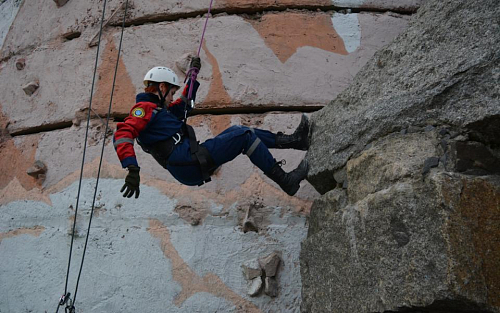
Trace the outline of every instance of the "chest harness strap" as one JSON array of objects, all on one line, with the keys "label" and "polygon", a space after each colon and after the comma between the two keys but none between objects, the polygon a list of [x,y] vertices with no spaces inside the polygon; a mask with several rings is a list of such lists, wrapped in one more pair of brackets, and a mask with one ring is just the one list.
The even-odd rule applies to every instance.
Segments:
[{"label": "chest harness strap", "polygon": [[[151,154],[156,161],[166,169],[168,165],[175,166],[195,166],[199,165],[202,173],[203,181],[200,185],[211,181],[210,177],[216,167],[214,162],[207,149],[203,146],[199,145],[193,127],[184,123],[181,129],[171,137],[166,140],[158,142],[150,146],[140,142],[139,138],[136,138],[137,143],[140,145],[144,152]],[[182,142],[184,138],[188,138],[189,140],[191,154],[192,160],[183,162],[172,162],[168,160],[170,156],[178,144]],[[155,113],[161,110],[161,108],[156,108]]]}]

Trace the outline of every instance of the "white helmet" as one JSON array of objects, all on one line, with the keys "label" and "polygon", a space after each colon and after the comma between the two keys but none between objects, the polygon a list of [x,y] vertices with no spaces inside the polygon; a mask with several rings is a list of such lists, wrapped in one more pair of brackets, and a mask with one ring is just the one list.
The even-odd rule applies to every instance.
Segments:
[{"label": "white helmet", "polygon": [[166,82],[173,85],[180,87],[180,82],[177,76],[174,71],[169,68],[165,67],[154,67],[148,71],[144,78],[144,85],[147,86],[149,81],[161,83],[159,82]]}]

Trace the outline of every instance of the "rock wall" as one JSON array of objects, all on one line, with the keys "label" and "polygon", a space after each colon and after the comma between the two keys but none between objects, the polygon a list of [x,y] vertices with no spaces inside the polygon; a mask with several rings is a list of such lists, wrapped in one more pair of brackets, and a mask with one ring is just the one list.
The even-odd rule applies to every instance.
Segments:
[{"label": "rock wall", "polygon": [[[212,182],[196,188],[180,185],[147,154],[137,150],[141,171],[141,196],[138,200],[122,198],[119,191],[126,173],[120,166],[103,123],[108,110],[125,1],[109,0],[104,16],[105,26],[100,49],[77,222],[75,244],[68,290],[73,293],[90,214],[101,148],[104,141],[104,156],[87,252],[75,306],[78,312],[141,312],[145,308],[152,312],[299,312],[301,303],[300,244],[306,237],[308,217],[312,203],[321,195],[305,181],[296,197],[289,197],[242,156],[223,166],[215,175]],[[8,0],[0,2],[0,12],[11,12],[13,18],[0,24],[0,29],[5,38],[0,43],[0,312],[54,311],[64,287],[84,142],[85,130],[103,1],[43,0],[18,2]],[[231,125],[243,125],[291,133],[298,124],[302,112],[311,113],[321,108],[349,85],[357,72],[376,52],[404,30],[410,17],[421,3],[417,0],[295,1],[242,1],[216,0],[201,53],[202,65],[196,115],[189,119],[201,141],[216,135]],[[183,79],[189,57],[198,47],[209,1],[168,2],[132,1],[128,13],[111,114],[111,131],[128,113],[137,93],[141,91],[144,73],[151,67],[161,64],[173,68]],[[287,159],[286,171],[296,167],[305,154],[301,151],[273,150],[276,159]],[[244,220],[249,217],[255,221],[256,227],[245,227]]]},{"label": "rock wall", "polygon": [[307,155],[312,165],[309,180],[323,195],[312,205],[308,235],[301,252],[301,268],[303,292],[302,312],[500,312],[500,149],[500,22],[500,7],[496,1],[426,1],[412,18],[408,28],[389,45],[377,52],[354,79],[352,84],[325,108],[313,114],[312,145]]}]

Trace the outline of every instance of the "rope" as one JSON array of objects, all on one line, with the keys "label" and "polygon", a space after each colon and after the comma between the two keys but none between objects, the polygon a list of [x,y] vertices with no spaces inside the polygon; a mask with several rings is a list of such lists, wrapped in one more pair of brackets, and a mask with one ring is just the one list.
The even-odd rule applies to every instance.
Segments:
[{"label": "rope", "polygon": [[98,187],[106,140],[106,138],[109,128],[109,123],[116,79],[120,56],[128,7],[128,0],[126,2],[123,20],[120,40],[111,93],[106,122],[106,127],[103,136],[103,142],[101,152],[92,205],[87,232],[83,253],[73,299],[69,299],[71,294],[67,292],[68,288],[69,273],[71,264],[71,260],[76,224],[76,220],[78,211],[79,197],[80,199],[83,172],[90,121],[90,117],[92,110],[92,102],[96,75],[97,71],[98,59],[103,28],[104,19],[107,0],[104,0],[103,7],[103,11],[101,20],[96,58],[92,83],[86,130],[79,182],[72,233],[69,257],[66,278],[64,295],[62,296],[56,311],[58,313],[60,306],[66,304],[66,312],[74,312],[75,309],[74,304],[76,301],[79,283],[81,277],[89,236],[95,205]]},{"label": "rope", "polygon": [[87,124],[84,142],[83,155],[81,165],[78,190],[77,193],[77,197],[75,209],[75,214],[73,224],[71,241],[69,255],[66,278],[64,293],[61,299],[57,308],[56,313],[59,311],[59,307],[65,303],[70,295],[67,291],[68,291],[69,272],[70,272],[72,254],[76,224],[76,219],[78,212],[79,199],[81,191],[82,179],[83,173],[88,135],[89,126],[90,122],[90,118],[94,89],[100,46],[101,37],[103,28],[103,23],[104,19],[107,0],[105,0],[103,6],[103,10],[100,27],[99,37],[94,69],[94,74],[92,82],[90,100],[88,113],[87,118]]},{"label": "rope", "polygon": [[[188,97],[188,101],[192,99],[192,95],[194,82],[197,78],[198,72],[199,74],[199,69],[195,68],[190,68],[187,74],[187,76],[191,76],[191,83],[189,88]],[[206,18],[202,35],[200,42],[199,48],[197,53],[197,57],[199,57],[201,50],[204,38],[205,33],[207,28],[208,20],[209,19],[213,0],[211,0],[210,3]]]},{"label": "rope", "polygon": [[[72,234],[65,285],[65,290],[63,296],[61,296],[56,312],[58,313],[60,306],[66,305],[65,311],[72,313],[75,311],[74,303],[75,303],[84,262],[94,210],[103,158],[106,137],[109,129],[109,123],[118,67],[122,44],[126,18],[128,7],[128,0],[126,0],[125,10],[123,20],[120,40],[117,59],[115,69],[110,100],[106,122],[106,127],[103,136],[103,142],[97,176],[92,205],[86,237],[83,253],[73,299],[70,298],[71,293],[68,293],[68,288],[69,274],[71,266],[71,260],[75,234],[76,225],[76,221],[83,177],[83,172],[85,161],[86,149],[88,138],[88,134],[90,122],[90,116],[92,111],[92,103],[94,91],[95,81],[97,70],[101,39],[102,35],[105,12],[107,0],[104,0],[103,6],[103,10],[100,27],[93,78],[92,83],[90,100],[88,109],[87,122],[82,160],[80,172],[79,183],[75,208],[75,214],[73,223]],[[201,39],[197,55],[198,58],[201,50],[213,1],[211,0]],[[187,76],[191,75],[191,80],[195,81],[199,72],[198,68],[192,68],[188,71]],[[188,99],[191,99],[193,84],[191,84],[189,90]]]}]

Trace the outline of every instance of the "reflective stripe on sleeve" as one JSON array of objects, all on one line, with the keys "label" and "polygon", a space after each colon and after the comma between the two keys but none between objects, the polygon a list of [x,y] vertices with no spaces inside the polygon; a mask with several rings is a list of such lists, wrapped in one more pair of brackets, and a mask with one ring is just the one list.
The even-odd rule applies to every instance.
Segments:
[{"label": "reflective stripe on sleeve", "polygon": [[122,138],[120,139],[119,139],[114,142],[114,146],[115,148],[120,144],[125,143],[129,143],[134,144],[134,140],[130,138]]}]

